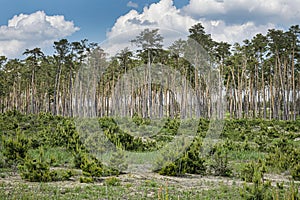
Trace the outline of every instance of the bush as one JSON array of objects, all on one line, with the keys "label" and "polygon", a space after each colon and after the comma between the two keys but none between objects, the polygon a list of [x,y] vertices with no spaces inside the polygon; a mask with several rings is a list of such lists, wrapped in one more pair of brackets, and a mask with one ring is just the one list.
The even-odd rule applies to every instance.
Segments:
[{"label": "bush", "polygon": [[151,149],[153,149],[156,147],[156,143],[150,141],[146,143],[143,143],[142,139],[139,137],[135,138],[135,137],[120,129],[117,124],[113,118],[105,117],[106,118],[101,118],[99,119],[100,127],[102,128],[105,135],[109,140],[111,142],[116,146],[120,146],[122,149],[130,151],[143,151]]},{"label": "bush", "polygon": [[265,163],[261,160],[259,160],[258,163],[252,162],[246,164],[242,170],[241,175],[242,180],[247,181],[245,182],[249,182],[258,183],[263,182],[263,178],[264,174],[266,171],[265,167]]},{"label": "bush", "polygon": [[208,166],[209,170],[213,175],[218,176],[227,176],[225,177],[231,176],[232,172],[228,164],[228,147],[225,147],[224,144],[218,144],[214,147],[213,152],[213,154],[211,158],[208,162]]},{"label": "bush", "polygon": [[15,135],[8,137],[9,136],[4,136],[2,137],[3,149],[3,155],[5,158],[6,162],[10,165],[12,165],[14,163],[23,162],[30,147],[30,140],[19,130],[21,129],[16,129],[15,134]]},{"label": "bush", "polygon": [[297,186],[294,182],[291,182],[288,189],[285,193],[284,195],[284,199],[298,200],[300,199],[300,195],[299,190]]},{"label": "bush", "polygon": [[95,158],[89,158],[84,160],[80,167],[82,169],[83,173],[83,175],[90,177],[101,177],[103,174],[103,167],[100,161],[99,161]]},{"label": "bush", "polygon": [[119,179],[116,177],[110,177],[105,179],[105,184],[108,186],[120,186],[121,185],[120,182],[121,182],[120,179]]},{"label": "bush", "polygon": [[42,147],[40,150],[40,155],[38,160],[27,157],[25,159],[24,164],[20,165],[19,166],[20,174],[23,179],[34,182],[45,182],[52,181],[52,176],[56,175],[54,174],[56,173],[50,173],[50,162],[48,162],[45,160],[44,159],[44,153]]},{"label": "bush", "polygon": [[300,164],[297,164],[296,167],[295,165],[291,171],[291,174],[294,180],[299,181],[300,181]]},{"label": "bush", "polygon": [[120,174],[122,172],[123,172],[128,168],[128,164],[125,162],[126,158],[124,153],[125,152],[121,150],[123,149],[117,148],[115,152],[113,152],[112,157],[110,160],[109,165],[110,169],[111,167],[113,171],[115,171],[114,175],[115,174],[117,175]]},{"label": "bush", "polygon": [[50,171],[51,175],[52,182],[53,181],[63,181],[70,180],[71,177],[74,176],[74,172],[71,170],[65,170],[61,169],[59,170],[54,170]]},{"label": "bush", "polygon": [[132,117],[133,122],[138,126],[145,125],[149,125],[150,123],[150,119],[146,118],[144,118],[140,117],[137,113],[134,113]]},{"label": "bush", "polygon": [[282,138],[274,139],[274,140],[269,150],[269,153],[267,157],[266,156],[267,165],[275,168],[280,170],[281,172],[283,171],[290,170],[292,171],[295,166],[299,164],[298,163],[300,159],[300,151],[298,148],[294,147],[293,143],[289,142],[285,137],[280,137]]},{"label": "bush", "polygon": [[41,182],[58,181],[69,180],[70,177],[73,176],[73,172],[70,170],[50,170],[50,161],[45,160],[44,156],[44,152],[41,146],[40,148],[40,152],[39,159],[33,159],[29,157],[25,157],[24,164],[19,165],[20,174],[22,178],[22,179],[27,180],[33,182]]},{"label": "bush", "polygon": [[80,169],[81,169],[81,166],[85,164],[87,162],[88,158],[88,154],[84,152],[80,151],[76,151],[78,152],[73,152],[74,160],[73,158],[74,166],[75,168]]},{"label": "bush", "polygon": [[40,154],[38,159],[33,159],[27,156],[25,159],[23,164],[19,165],[19,169],[22,179],[27,180],[33,182],[42,182],[57,181],[61,181],[68,180],[73,176],[73,172],[70,170],[50,170],[50,159],[48,162],[44,157],[44,151],[42,147],[40,147]]},{"label": "bush", "polygon": [[166,163],[162,168],[162,169],[159,170],[159,174],[161,175],[170,176],[178,176],[184,174],[184,171],[180,171],[180,169],[178,165],[177,165],[173,162],[168,162],[170,163]]},{"label": "bush", "polygon": [[187,150],[182,157],[173,162],[170,161],[164,164],[162,168],[158,171],[161,175],[176,176],[178,176],[182,175],[186,173],[195,174],[200,174],[204,175],[206,172],[205,160],[201,155],[202,142],[201,138],[195,138],[195,139],[191,145]]},{"label": "bush", "polygon": [[93,183],[94,181],[95,180],[91,177],[89,177],[81,176],[79,180],[81,184],[82,183]]},{"label": "bush", "polygon": [[274,196],[271,184],[270,182],[265,182],[267,183],[262,183],[250,185],[245,184],[241,190],[240,189],[240,194],[243,199],[250,200],[271,200],[275,199]]}]

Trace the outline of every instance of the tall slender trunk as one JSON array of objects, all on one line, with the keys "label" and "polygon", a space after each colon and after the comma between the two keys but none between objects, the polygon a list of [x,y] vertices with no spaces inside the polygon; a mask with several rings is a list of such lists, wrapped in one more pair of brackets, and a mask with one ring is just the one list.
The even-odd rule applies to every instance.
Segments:
[{"label": "tall slender trunk", "polygon": [[34,67],[32,71],[31,82],[31,113],[35,113],[35,81],[34,83],[35,75],[35,70]]},{"label": "tall slender trunk", "polygon": [[72,84],[73,71],[72,70],[72,65],[71,63],[69,74],[69,100],[68,104],[69,104],[68,106],[69,110],[68,112],[70,117],[73,117],[72,100],[73,100],[72,89],[73,89]]},{"label": "tall slender trunk", "polygon": [[56,72],[55,83],[54,92],[53,113],[54,115],[58,115],[59,113],[58,114],[59,102],[59,96],[60,82],[61,70],[62,72],[61,68],[61,64],[59,64],[57,69]]},{"label": "tall slender trunk", "polygon": [[295,120],[296,120],[296,94],[295,79],[295,64],[294,60],[295,54],[295,50],[293,47],[292,54],[292,75],[291,79],[292,83],[292,103],[293,107],[292,112],[293,113],[292,116],[293,114],[292,119]]},{"label": "tall slender trunk", "polygon": [[264,73],[264,67],[263,64],[261,68],[262,72],[261,71],[262,75],[261,78],[263,97],[263,118],[266,119],[267,112],[266,103],[266,90],[265,86]]},{"label": "tall slender trunk", "polygon": [[148,68],[148,101],[149,105],[148,106],[148,116],[146,116],[152,118],[152,88],[151,84],[152,86],[151,73],[151,64],[152,66],[150,55],[151,57],[150,52],[150,51],[148,48],[148,64],[147,62]]}]

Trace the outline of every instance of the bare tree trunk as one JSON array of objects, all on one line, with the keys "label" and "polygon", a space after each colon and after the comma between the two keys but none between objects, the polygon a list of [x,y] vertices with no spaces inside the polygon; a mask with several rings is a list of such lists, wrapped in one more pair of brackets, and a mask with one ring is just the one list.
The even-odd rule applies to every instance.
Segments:
[{"label": "bare tree trunk", "polygon": [[59,103],[59,96],[60,82],[61,70],[62,72],[61,68],[61,64],[59,64],[56,72],[55,83],[54,92],[53,113],[55,115],[60,114],[58,113]]},{"label": "bare tree trunk", "polygon": [[293,47],[292,56],[292,75],[291,79],[292,83],[292,103],[293,107],[292,112],[293,113],[292,116],[293,114],[292,118],[295,122],[296,118],[296,94],[295,79],[295,65],[294,60],[295,54],[295,50]]},{"label": "bare tree trunk", "polygon": [[261,74],[262,72],[261,80],[262,84],[263,100],[263,118],[266,119],[267,112],[266,103],[266,90],[265,86],[264,73],[264,68],[262,64],[261,70],[262,70]]},{"label": "bare tree trunk", "polygon": [[148,109],[148,113],[147,118],[148,116],[151,120],[152,116],[152,83],[151,72],[152,74],[151,69],[151,64],[152,66],[150,55],[150,50],[148,50],[148,64],[147,62],[148,70],[148,104],[149,102]]}]

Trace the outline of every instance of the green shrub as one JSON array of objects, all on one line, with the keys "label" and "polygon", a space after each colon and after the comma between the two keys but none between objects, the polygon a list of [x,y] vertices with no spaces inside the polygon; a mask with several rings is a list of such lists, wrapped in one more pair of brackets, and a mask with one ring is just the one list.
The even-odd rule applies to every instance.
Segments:
[{"label": "green shrub", "polygon": [[178,176],[182,175],[186,173],[195,174],[200,174],[204,175],[206,172],[206,166],[204,165],[205,161],[201,154],[202,142],[201,138],[197,137],[199,138],[195,138],[193,142],[184,154],[179,158],[173,162],[171,161],[166,162],[163,166],[158,172],[162,175],[174,176]]},{"label": "green shrub", "polygon": [[195,174],[199,174],[204,175],[206,172],[206,166],[204,165],[205,161],[205,160],[201,155],[201,146],[197,146],[202,144],[195,144],[191,146],[191,147],[186,153],[182,160],[179,159],[177,163],[177,164],[181,163],[182,167],[182,171],[188,173]]},{"label": "green shrub", "polygon": [[44,159],[43,150],[44,149],[40,148],[40,156],[38,160],[29,158],[31,157],[26,157],[24,163],[25,164],[19,165],[20,174],[23,179],[34,182],[47,182],[52,181],[52,177],[55,176],[55,173],[51,173],[50,170],[50,162],[48,162],[45,160]]},{"label": "green shrub", "polygon": [[291,182],[289,186],[288,191],[287,189],[284,195],[284,199],[291,200],[298,200],[300,199],[300,195],[298,186],[294,184],[296,183],[292,182]]},{"label": "green shrub", "polygon": [[252,161],[252,162],[246,164],[242,170],[241,175],[242,180],[247,181],[245,182],[249,182],[258,183],[263,182],[263,178],[264,174],[266,171],[265,167],[265,163],[261,160],[260,159],[257,163]]},{"label": "green shrub", "polygon": [[120,178],[119,180],[117,177],[109,177],[105,179],[105,184],[108,186],[120,186],[121,184]]},{"label": "green shrub", "polygon": [[300,164],[298,164],[294,166],[291,171],[291,174],[294,180],[299,181],[300,181]]},{"label": "green shrub", "polygon": [[81,176],[79,180],[81,184],[82,183],[93,183],[94,181],[95,180],[91,177],[89,177]]},{"label": "green shrub", "polygon": [[244,184],[244,185],[240,190],[240,194],[243,199],[250,200],[273,200],[274,198],[274,193],[270,182],[265,182],[267,183],[262,183],[250,185]]},{"label": "green shrub", "polygon": [[161,175],[170,176],[178,176],[182,174],[183,174],[184,171],[180,171],[180,169],[178,165],[177,165],[173,162],[169,162],[168,164],[168,162],[162,167],[163,168],[159,170],[159,174]]},{"label": "green shrub", "polygon": [[40,154],[38,159],[33,159],[27,156],[24,161],[24,163],[19,165],[19,169],[22,179],[27,180],[33,182],[42,182],[57,181],[61,181],[68,180],[73,176],[73,172],[70,170],[50,170],[50,160],[46,160],[44,156],[44,151],[42,147],[40,147]]},{"label": "green shrub", "polygon": [[115,173],[113,174],[117,175],[124,171],[128,168],[128,164],[125,162],[126,158],[123,150],[119,148],[115,149],[117,150],[112,154],[109,164],[109,166]]},{"label": "green shrub", "polygon": [[147,140],[146,142],[143,141],[141,137],[135,137],[120,129],[119,127],[113,118],[105,117],[104,118],[100,118],[99,121],[100,126],[103,130],[104,134],[109,140],[111,142],[115,145],[125,150],[132,151],[147,151],[151,150],[156,149],[156,142],[151,140]]},{"label": "green shrub", "polygon": [[30,140],[26,137],[24,133],[22,133],[20,129],[17,128],[15,132],[16,132],[15,135],[8,137],[9,136],[4,136],[2,137],[3,149],[3,155],[7,163],[11,164],[19,162],[23,162],[30,147]]},{"label": "green shrub", "polygon": [[58,170],[52,170],[50,171],[51,175],[52,182],[53,181],[64,181],[69,180],[73,175],[74,177],[74,172],[72,170],[68,170],[60,169]]},{"label": "green shrub", "polygon": [[213,154],[209,160],[207,162],[209,163],[207,164],[210,172],[216,176],[231,176],[232,172],[231,168],[229,167],[228,154],[228,148],[231,148],[224,145],[226,145],[226,144],[218,144],[214,147]]},{"label": "green shrub", "polygon": [[84,152],[80,151],[76,152],[73,152],[74,160],[73,158],[74,166],[75,168],[80,169],[81,169],[81,166],[85,164],[87,162],[88,158],[88,154]]},{"label": "green shrub", "polygon": [[132,117],[133,122],[138,126],[145,125],[149,125],[150,123],[150,119],[146,118],[144,118],[140,117],[137,113],[134,113]]},{"label": "green shrub", "polygon": [[282,172],[288,170],[292,170],[298,163],[300,159],[300,149],[294,147],[293,143],[292,143],[284,137],[280,137],[282,138],[275,139],[269,149],[269,153],[267,157],[266,156],[267,165],[275,168],[280,170]]},{"label": "green shrub", "polygon": [[84,160],[80,167],[82,169],[83,173],[83,175],[90,177],[101,177],[103,174],[103,166],[100,161],[99,161],[95,158],[89,158]]}]

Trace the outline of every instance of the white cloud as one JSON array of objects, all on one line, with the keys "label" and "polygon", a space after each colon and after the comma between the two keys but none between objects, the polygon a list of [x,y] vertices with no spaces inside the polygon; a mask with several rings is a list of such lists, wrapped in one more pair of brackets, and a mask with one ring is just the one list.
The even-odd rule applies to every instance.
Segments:
[{"label": "white cloud", "polygon": [[0,55],[4,55],[10,58],[15,57],[19,57],[26,48],[43,47],[47,45],[60,38],[68,36],[80,29],[74,26],[74,23],[70,21],[66,21],[63,16],[48,16],[42,11],[38,11],[29,15],[25,14],[15,15],[11,20],[9,20],[7,26],[0,26]]},{"label": "white cloud", "polygon": [[251,22],[247,22],[243,24],[235,24],[229,25],[225,22],[221,20],[216,21],[203,19],[201,21],[202,24],[205,28],[207,33],[211,34],[213,39],[217,41],[225,41],[229,43],[233,44],[236,42],[242,43],[241,42],[246,39],[250,39],[255,35],[259,33],[266,34],[268,30],[269,29],[276,28],[274,24],[270,23],[263,25],[255,25],[255,23]]},{"label": "white cloud", "polygon": [[[146,28],[160,28],[163,36],[169,41],[177,39],[188,35],[188,29],[195,24],[200,22],[205,27],[206,33],[211,34],[213,39],[217,41],[225,41],[230,43],[241,42],[246,39],[250,39],[258,33],[267,33],[268,29],[275,28],[286,28],[293,24],[300,22],[300,0],[288,1],[290,0],[255,0],[251,1],[247,0],[190,0],[189,4],[181,9],[176,8],[173,4],[173,0],[161,0],[157,3],[153,3],[149,7],[145,7],[141,13],[133,10],[124,15],[119,17],[112,28],[107,34],[107,39],[106,46],[108,49],[113,46],[114,52],[131,44],[128,41],[134,38],[142,30]],[[283,24],[287,27],[282,27]]]},{"label": "white cloud", "polygon": [[138,8],[138,4],[134,2],[130,1],[127,3],[127,7],[129,7]]},{"label": "white cloud", "polygon": [[132,10],[125,15],[118,18],[115,24],[107,34],[107,40],[104,46],[109,53],[115,52],[127,46],[131,45],[129,41],[131,40],[143,30],[147,28],[151,29],[158,28],[160,29],[160,34],[164,36],[166,45],[172,40],[177,39],[180,37],[184,37],[188,34],[188,29],[197,22],[195,19],[181,15],[180,11],[174,6],[172,0],[161,0],[160,2],[152,4],[148,7],[144,8],[142,13],[138,13],[136,10]]},{"label": "white cloud", "polygon": [[185,14],[195,17],[204,17],[208,19],[212,19],[221,18],[228,23],[245,23],[245,21],[251,21],[257,24],[265,24],[269,22],[276,23],[298,23],[300,19],[300,0],[250,0],[252,1],[246,0],[190,0],[190,3],[182,9]]}]

